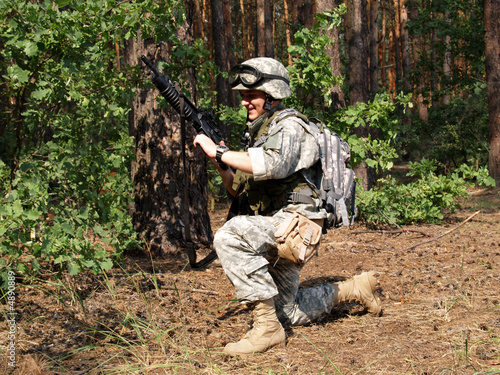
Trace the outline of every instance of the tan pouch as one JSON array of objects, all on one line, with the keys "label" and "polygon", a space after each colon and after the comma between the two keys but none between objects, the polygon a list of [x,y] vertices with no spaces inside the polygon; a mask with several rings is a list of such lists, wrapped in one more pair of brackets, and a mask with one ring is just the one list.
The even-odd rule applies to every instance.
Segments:
[{"label": "tan pouch", "polygon": [[300,214],[296,213],[290,216],[278,226],[275,235],[277,239],[278,249],[278,255],[282,258],[287,259],[299,265],[307,263],[317,252],[320,242],[322,234],[322,227],[311,220]]}]

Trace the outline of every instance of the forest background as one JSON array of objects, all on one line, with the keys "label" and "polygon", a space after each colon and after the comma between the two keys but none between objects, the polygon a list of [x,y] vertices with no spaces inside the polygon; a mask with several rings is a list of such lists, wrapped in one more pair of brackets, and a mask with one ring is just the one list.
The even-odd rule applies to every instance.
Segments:
[{"label": "forest background", "polygon": [[[76,274],[84,270],[106,271],[127,251],[142,248],[156,255],[178,254],[185,244],[185,227],[181,211],[183,192],[188,190],[192,236],[197,248],[209,247],[213,236],[208,211],[215,201],[224,201],[219,181],[199,150],[192,149],[193,129],[188,130],[187,167],[182,166],[179,118],[153,87],[139,57],[145,54],[181,87],[193,102],[214,112],[231,147],[237,149],[245,121],[244,111],[238,107],[238,96],[229,89],[226,77],[230,67],[254,56],[271,56],[283,62],[289,71],[294,95],[285,103],[320,119],[350,143],[353,165],[359,178],[358,203],[360,219],[379,227],[442,220],[444,210],[453,210],[472,184],[492,186],[499,183],[499,1],[416,0],[278,1],[249,0],[123,1],[0,1],[0,144],[0,244],[3,287],[7,285],[7,271],[13,269],[27,280],[41,271]],[[407,166],[408,174],[395,173],[394,164]]]}]

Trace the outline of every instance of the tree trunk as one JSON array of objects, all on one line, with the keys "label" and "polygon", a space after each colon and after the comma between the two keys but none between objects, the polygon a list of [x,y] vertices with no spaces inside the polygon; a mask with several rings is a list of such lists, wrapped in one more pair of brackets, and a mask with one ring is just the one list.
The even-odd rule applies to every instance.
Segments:
[{"label": "tree trunk", "polygon": [[[182,171],[179,117],[172,108],[160,109],[157,104],[158,90],[152,88],[148,82],[147,88],[139,87],[129,115],[130,133],[136,140],[136,158],[132,165],[132,178],[134,186],[134,211],[132,216],[135,229],[152,254],[164,256],[174,254],[178,255],[185,245],[185,232],[181,208],[183,203],[187,203],[191,212],[190,221],[190,233],[196,248],[206,248],[211,246],[213,238],[208,212],[207,181],[205,158],[199,151],[187,150],[187,171]],[[171,56],[170,47],[165,43],[155,43],[152,38],[143,40],[139,34],[137,38],[126,42],[126,63],[130,65],[141,65],[140,55],[147,55],[153,63],[163,60],[169,60]],[[188,190],[189,202],[183,202],[181,192]],[[188,124],[187,133],[190,139],[194,136],[192,127]],[[149,77],[144,72],[143,77],[149,82]],[[184,178],[186,174],[188,177],[187,186]],[[192,145],[192,138],[187,142]]]},{"label": "tree trunk", "polygon": [[[227,55],[225,60],[226,64],[226,72],[228,72],[232,66],[236,65],[236,61],[234,53],[234,41],[231,14],[231,0],[224,0],[224,26],[225,32],[224,32]],[[224,84],[228,91],[227,105],[233,108],[237,101],[236,92],[232,91],[229,87],[227,82],[224,78]],[[221,127],[221,131],[226,135],[226,138],[230,133],[230,131],[224,127]]]},{"label": "tree trunk", "polygon": [[[283,0],[284,6],[285,31],[287,48],[287,49],[292,45],[291,34],[291,21],[290,17],[288,4],[288,0]],[[288,53],[288,64],[292,66],[292,55]]]},{"label": "tree trunk", "polygon": [[378,16],[378,0],[370,0],[369,5],[369,57],[370,61],[369,65],[370,75],[370,93],[373,95],[378,92],[379,88],[378,77],[379,70],[378,55],[378,24],[377,20]]},{"label": "tree trunk", "polygon": [[243,61],[245,61],[249,59],[251,55],[249,44],[250,46],[249,39],[249,32],[247,24],[247,18],[246,14],[245,7],[243,0],[240,0],[241,23],[242,39],[242,45]]},{"label": "tree trunk", "polygon": [[[223,0],[211,0],[212,23],[213,45],[215,63],[221,73],[228,72],[228,52],[226,48],[226,44],[224,14]],[[231,101],[230,98],[231,93],[228,86],[227,81],[222,74],[218,74],[216,80],[217,102],[218,105],[229,105]]]},{"label": "tree trunk", "polygon": [[379,45],[379,52],[380,76],[382,87],[386,89],[388,88],[387,83],[387,74],[388,64],[386,60],[386,48],[387,44],[386,29],[387,31],[386,22],[386,14],[387,14],[385,2],[387,0],[381,0],[379,9],[381,10],[381,35]]},{"label": "tree trunk", "polygon": [[368,69],[367,34],[365,26],[366,14],[366,0],[347,0],[346,27],[346,33],[348,45],[349,65],[349,89],[351,101],[351,106],[358,102],[367,102],[369,97],[368,92],[368,84],[369,80]]},{"label": "tree trunk", "polygon": [[[451,35],[444,35],[444,42],[445,50],[443,64],[443,78],[442,76],[443,82],[442,89],[444,93],[442,100],[442,105],[448,105],[451,99],[450,88],[451,77],[452,67],[451,42]],[[444,16],[446,24],[450,24],[449,12],[450,11],[446,10]]]},{"label": "tree trunk", "polygon": [[500,187],[500,85],[500,0],[485,0],[484,7],[485,40],[486,48],[486,73],[488,92],[489,126],[489,144],[490,148],[489,155],[489,168],[490,176],[495,179],[497,187]]},{"label": "tree trunk", "polygon": [[302,0],[298,1],[296,6],[298,14],[297,15],[298,19],[297,22],[307,28],[311,28],[314,20],[314,0]]},{"label": "tree trunk", "polygon": [[274,32],[273,27],[274,23],[273,18],[273,6],[274,2],[271,0],[266,0],[265,3],[264,15],[265,31],[265,56],[268,57],[274,58]]},{"label": "tree trunk", "polygon": [[194,36],[195,38],[199,38],[204,39],[204,33],[202,19],[202,15],[200,5],[200,0],[193,0],[194,2],[195,10],[194,23],[195,21]]},{"label": "tree trunk", "polygon": [[[388,72],[389,90],[390,92],[395,93],[397,88],[396,85],[396,76],[395,72],[396,68],[395,57],[395,42],[394,29],[390,20],[389,22],[389,38],[387,56],[388,65],[387,74]],[[390,9],[389,14],[389,19],[393,19],[392,12]],[[388,0],[391,1],[393,0]]]},{"label": "tree trunk", "polygon": [[[413,65],[413,69],[416,74],[415,97],[418,113],[420,119],[426,122],[428,121],[428,110],[427,106],[424,101],[424,97],[423,93],[425,89],[425,71],[422,63],[419,62],[420,58],[419,53],[423,56],[425,56],[425,44],[423,41],[423,35],[414,35],[412,41],[413,47],[412,52],[414,64]],[[418,9],[417,4],[413,4],[410,9],[411,18],[415,20],[418,16]]]},{"label": "tree trunk", "polygon": [[400,0],[401,22],[401,44],[403,72],[403,87],[406,93],[411,93],[412,89],[411,80],[411,54],[409,40],[409,33],[406,27],[408,20],[408,14],[406,4],[406,0]]},{"label": "tree trunk", "polygon": [[234,67],[236,61],[234,53],[234,41],[232,21],[231,12],[231,0],[224,0],[224,25],[226,45],[227,57],[227,72],[233,65]]},{"label": "tree trunk", "polygon": [[[438,79],[436,69],[431,69],[430,77],[431,85],[432,107],[437,108],[439,104],[435,101],[438,94]],[[431,30],[431,52],[430,50],[431,61],[435,63],[437,62],[437,53],[436,49],[437,43],[437,30]],[[433,20],[435,21],[437,15],[433,14],[432,15]]]},{"label": "tree trunk", "polygon": [[[326,52],[327,56],[331,59],[330,67],[331,65],[332,74],[338,77],[342,77],[340,54],[339,27],[335,26],[328,30],[326,30],[327,35],[333,42],[333,44],[328,46]],[[338,110],[345,107],[345,99],[343,91],[340,85],[336,85],[331,88],[332,104],[332,110]],[[323,13],[328,10],[333,10],[336,6],[336,0],[318,0],[316,5],[318,13]]]},{"label": "tree trunk", "polygon": [[[367,17],[366,10],[366,0],[347,0],[346,29],[346,33],[348,45],[349,63],[349,89],[351,99],[350,104],[354,105],[358,102],[368,102],[369,97],[368,88],[369,77],[368,68],[367,34],[366,21]],[[365,190],[369,190],[373,186],[375,178],[374,171],[368,168],[365,162],[363,162],[355,168],[356,176],[361,179],[362,186]],[[368,137],[370,131],[369,127],[360,127],[355,130],[356,135],[362,138]]]},{"label": "tree trunk", "polygon": [[393,26],[394,34],[394,56],[395,72],[395,76],[396,90],[399,92],[401,88],[402,76],[401,50],[401,30],[400,17],[399,0],[393,0],[393,16],[394,22]]},{"label": "tree trunk", "polygon": [[290,9],[291,13],[291,19],[290,21],[291,25],[298,25],[299,22],[298,17],[298,12],[299,4],[302,2],[299,0],[289,0]]},{"label": "tree trunk", "polygon": [[257,0],[257,22],[256,26],[257,42],[255,47],[256,49],[256,54],[259,58],[265,56],[266,52],[266,38],[265,15],[265,0]]}]

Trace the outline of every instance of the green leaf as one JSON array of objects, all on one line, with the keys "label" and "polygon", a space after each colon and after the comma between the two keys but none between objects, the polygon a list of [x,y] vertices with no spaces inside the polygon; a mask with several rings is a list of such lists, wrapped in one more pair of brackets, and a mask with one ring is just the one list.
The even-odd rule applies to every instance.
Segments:
[{"label": "green leaf", "polygon": [[81,267],[76,263],[68,263],[67,267],[70,275],[76,275],[81,271]]},{"label": "green leaf", "polygon": [[49,96],[49,94],[53,91],[50,89],[40,89],[32,92],[32,97],[38,100],[41,100]]},{"label": "green leaf", "polygon": [[17,200],[13,202],[12,209],[13,213],[13,217],[16,218],[21,216],[23,212],[23,208],[21,202],[18,200]]},{"label": "green leaf", "polygon": [[34,210],[26,210],[23,212],[23,216],[27,218],[29,220],[38,220],[41,214],[41,212]]},{"label": "green leaf", "polygon": [[112,260],[108,258],[109,259],[102,260],[104,261],[99,261],[99,265],[102,269],[102,270],[106,271],[110,270],[113,266],[113,264]]},{"label": "green leaf", "polygon": [[37,55],[38,51],[38,47],[36,43],[32,41],[27,41],[26,45],[25,43],[25,48],[24,50],[27,56],[30,57]]},{"label": "green leaf", "polygon": [[89,218],[89,210],[88,206],[85,206],[81,208],[79,213],[77,217],[81,219],[86,220]]},{"label": "green leaf", "polygon": [[63,7],[67,5],[72,1],[70,0],[56,0],[55,2],[59,7]]},{"label": "green leaf", "polygon": [[0,216],[8,216],[12,215],[12,207],[9,205],[3,204],[1,205],[0,206]]},{"label": "green leaf", "polygon": [[63,231],[72,236],[73,236],[75,232],[73,226],[68,222],[64,222],[61,225],[61,229],[62,227]]},{"label": "green leaf", "polygon": [[19,66],[15,64],[13,65],[8,67],[7,70],[11,80],[18,83],[23,84],[27,82],[29,78],[30,72],[19,67]]}]

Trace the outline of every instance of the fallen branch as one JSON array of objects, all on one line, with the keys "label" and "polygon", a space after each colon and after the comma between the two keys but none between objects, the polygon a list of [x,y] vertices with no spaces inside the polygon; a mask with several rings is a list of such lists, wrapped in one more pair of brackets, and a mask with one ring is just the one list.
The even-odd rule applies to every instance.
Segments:
[{"label": "fallen branch", "polygon": [[364,247],[366,247],[378,250],[388,251],[386,252],[394,253],[394,249],[383,246],[367,244],[365,243],[357,246]]},{"label": "fallen branch", "polygon": [[403,249],[402,251],[405,251],[413,249],[421,245],[432,242],[438,240],[443,237],[456,230],[462,226],[469,221],[478,214],[481,212],[477,211],[465,220],[458,225],[457,227],[453,228],[438,236],[422,241],[410,246]]},{"label": "fallen branch", "polygon": [[161,286],[160,289],[171,290],[187,292],[191,292],[202,293],[212,295],[219,295],[219,293],[217,291],[201,289],[192,288],[176,287],[165,286]]},{"label": "fallen branch", "polygon": [[358,230],[350,231],[349,234],[362,234],[367,233],[388,234],[392,234],[411,233],[409,232],[418,233],[429,238],[431,235],[425,232],[419,230],[413,229],[405,229],[401,228],[403,229],[393,230]]},{"label": "fallen branch", "polygon": [[356,242],[351,241],[335,242],[334,243],[333,241],[328,243],[328,245],[334,248],[342,248],[348,246],[352,248],[372,248],[372,249],[388,251],[393,253],[394,249],[383,246],[375,245],[373,245],[365,243],[360,244]]}]

